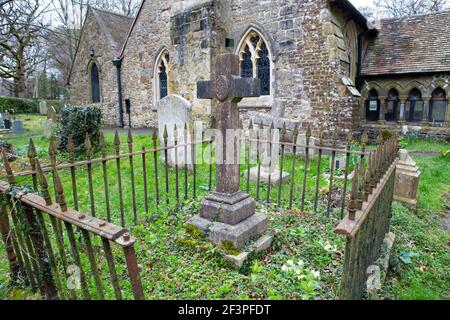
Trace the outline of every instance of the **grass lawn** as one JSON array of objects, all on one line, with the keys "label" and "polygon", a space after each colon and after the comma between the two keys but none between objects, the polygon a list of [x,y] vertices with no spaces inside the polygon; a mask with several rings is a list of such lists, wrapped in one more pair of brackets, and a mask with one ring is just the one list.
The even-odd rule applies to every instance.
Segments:
[{"label": "grass lawn", "polygon": [[[185,221],[198,211],[199,201],[186,201],[183,207],[176,206],[174,169],[170,169],[169,206],[165,205],[166,199],[162,197],[159,214],[155,215],[153,159],[149,154],[146,159],[150,205],[149,214],[144,211],[144,193],[142,187],[136,188],[137,212],[140,224],[132,228],[133,220],[130,181],[130,172],[128,158],[121,161],[124,191],[124,203],[127,225],[138,240],[136,248],[146,297],[152,299],[337,299],[345,239],[334,234],[333,229],[338,221],[340,210],[335,210],[331,218],[326,218],[324,212],[327,203],[321,200],[318,214],[287,213],[276,210],[277,186],[271,190],[271,203],[262,202],[259,209],[268,213],[270,230],[277,232],[276,241],[267,255],[254,257],[241,273],[230,268],[220,255],[224,250],[211,245],[185,225]],[[449,235],[441,226],[438,213],[443,211],[443,194],[450,189],[450,160],[442,156],[430,158],[420,157],[415,158],[422,172],[419,210],[415,213],[395,202],[392,227],[397,236],[393,262],[382,297],[395,299],[444,299],[449,297],[449,256],[448,251]],[[28,129],[26,134],[10,140],[21,157],[12,166],[18,171],[28,167],[26,156],[27,135],[40,135],[43,131],[35,128],[42,118],[38,116],[24,116],[37,123]],[[106,218],[102,166],[93,166],[96,215]],[[115,223],[120,224],[115,162],[111,162],[107,166],[112,218]],[[0,298],[22,298],[22,292],[7,290],[7,266],[3,243],[0,243]],[[80,211],[90,213],[87,174],[86,168],[77,170]],[[208,193],[209,165],[203,165],[198,167],[198,200]],[[308,176],[306,210],[311,211],[312,207],[317,159],[308,167]],[[304,171],[302,160],[298,159],[295,171],[294,207],[298,207],[301,196],[301,183]],[[47,163],[48,138],[34,139],[40,157]],[[136,186],[143,185],[143,166],[138,157],[134,159]],[[62,172],[61,177],[65,186],[68,203],[73,206],[72,194],[67,194],[71,188],[70,172]],[[135,151],[152,144],[149,136],[136,136],[134,146]],[[407,149],[427,150],[429,142],[408,141]],[[285,184],[282,189],[281,203],[284,208],[288,205],[289,184]],[[159,160],[159,191],[164,194],[164,169]],[[431,143],[434,152],[450,149],[448,143]],[[325,198],[327,190],[327,179],[320,177],[321,198]],[[110,154],[113,153],[113,134],[106,134]],[[288,155],[285,160],[285,171],[290,172],[292,158]],[[184,196],[183,180],[184,172],[180,171],[180,197]],[[241,169],[241,186],[245,187],[245,165]],[[189,176],[188,193],[192,198],[192,172]],[[262,186],[260,193],[261,200],[266,198],[267,188]],[[328,171],[329,162],[325,158],[322,163],[322,170]],[[126,136],[122,135],[122,150],[127,151]],[[255,196],[256,186],[253,182],[250,186],[250,193]],[[30,179],[18,179],[19,184],[30,184]],[[119,276],[125,277],[125,270],[119,269]],[[109,285],[107,297],[111,298],[113,294]],[[59,161],[64,161],[65,155],[59,155]],[[90,286],[95,288],[92,280]]]}]

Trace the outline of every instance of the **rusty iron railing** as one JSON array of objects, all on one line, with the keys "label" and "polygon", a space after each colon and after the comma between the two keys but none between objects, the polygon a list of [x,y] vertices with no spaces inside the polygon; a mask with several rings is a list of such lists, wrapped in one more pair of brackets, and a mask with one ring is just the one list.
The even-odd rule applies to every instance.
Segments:
[{"label": "rusty iron railing", "polygon": [[[108,155],[104,135],[100,135],[101,158],[92,158],[92,148],[89,136],[85,139],[85,161],[75,161],[75,148],[69,136],[67,148],[70,160],[66,163],[57,163],[57,147],[52,137],[49,146],[50,165],[42,168],[44,173],[56,171],[60,173],[70,171],[71,201],[75,210],[79,210],[81,203],[88,204],[90,214],[125,227],[131,220],[134,224],[156,212],[183,205],[186,200],[195,200],[199,196],[211,191],[215,188],[213,176],[214,167],[212,161],[202,167],[203,181],[198,180],[198,162],[188,160],[188,149],[191,153],[190,158],[206,156],[212,159],[214,152],[213,139],[205,139],[204,132],[201,139],[195,140],[195,133],[184,125],[184,141],[180,142],[178,138],[178,131],[175,127],[173,143],[169,145],[168,140],[167,127],[164,131],[162,146],[158,146],[156,131],[151,137],[153,148],[133,151],[133,136],[129,130],[127,141],[127,152],[121,152],[121,142],[117,131],[114,138],[115,155]],[[340,217],[343,217],[349,193],[348,189],[350,173],[354,165],[350,159],[357,158],[353,162],[361,162],[368,154],[365,150],[367,142],[367,134],[362,134],[360,150],[350,150],[354,140],[350,131],[341,146],[337,144],[337,130],[324,140],[324,131],[319,129],[315,145],[311,144],[311,129],[307,128],[305,134],[306,139],[304,144],[298,143],[299,130],[296,126],[288,137],[286,127],[281,128],[281,139],[277,141],[260,133],[261,125],[250,123],[247,136],[241,140],[247,145],[241,184],[243,190],[250,194],[262,205],[270,205],[280,209],[297,209],[317,212],[324,211],[328,217],[336,207],[333,203],[332,195],[338,194],[340,199],[339,203]],[[273,183],[276,177],[269,173],[269,182],[261,180],[262,152],[264,145],[269,145],[269,150],[278,143],[280,151],[279,158],[280,176],[284,169],[291,175],[285,185],[281,175],[278,183]],[[30,139],[28,155],[31,169],[15,173],[15,177],[32,177],[32,184],[36,190],[37,185],[35,163],[37,156],[33,141]],[[172,169],[168,161],[168,153],[171,149],[178,156],[177,150],[184,148],[185,159],[176,158]],[[345,160],[345,167],[337,185],[335,159],[339,157]],[[250,182],[250,173],[252,166],[257,168],[258,173],[256,181]],[[257,147],[256,159],[251,159],[249,146],[253,144]],[[79,192],[79,184],[87,180],[87,193]],[[94,172],[101,172],[103,178],[92,179]],[[321,197],[322,188],[328,189],[325,197]],[[126,175],[123,162],[126,158],[128,162]],[[136,168],[142,177],[137,183]],[[318,156],[309,156],[313,149]],[[325,180],[323,176],[326,170],[328,175]],[[299,169],[303,170],[300,177],[298,173]],[[117,174],[109,174],[113,169]],[[275,130],[272,123],[271,132]],[[110,165],[115,162],[114,168]]]},{"label": "rusty iron railing", "polygon": [[[27,286],[30,290],[39,292],[44,299],[80,299],[130,298],[131,294],[136,299],[144,299],[134,246],[136,239],[129,234],[127,230],[99,219],[68,208],[66,202],[63,187],[57,170],[52,172],[56,195],[56,204],[51,198],[46,177],[37,158],[33,166],[34,170],[33,180],[40,186],[41,196],[28,189],[15,186],[15,178],[6,155],[3,150],[3,161],[9,182],[0,181],[0,229],[7,253],[12,282]],[[126,268],[131,286],[131,293],[124,289],[130,286],[125,284],[125,275],[117,272],[116,265],[125,259]],[[123,249],[124,259],[116,257],[121,254],[116,247]]]},{"label": "rusty iron railing", "polygon": [[362,162],[361,166],[355,167],[352,183],[351,197],[348,209],[348,214],[336,227],[335,232],[345,236],[347,240],[341,286],[340,299],[361,299],[365,293],[367,277],[367,269],[379,258],[383,241],[388,233],[390,228],[391,208],[395,178],[395,171],[398,160],[398,137],[394,136],[393,138],[384,143],[380,143],[368,159],[368,163]]}]

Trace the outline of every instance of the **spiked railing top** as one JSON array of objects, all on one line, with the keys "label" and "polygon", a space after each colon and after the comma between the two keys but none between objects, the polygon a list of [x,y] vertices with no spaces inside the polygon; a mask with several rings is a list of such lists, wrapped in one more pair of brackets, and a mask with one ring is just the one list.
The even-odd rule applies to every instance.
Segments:
[{"label": "spiked railing top", "polygon": [[117,129],[115,132],[114,142],[116,154],[119,155],[120,151],[120,139]]},{"label": "spiked railing top", "polygon": [[178,131],[176,123],[174,126],[174,130],[173,134],[175,145],[179,144],[178,143]]},{"label": "spiked railing top", "polygon": [[50,157],[51,163],[51,164],[54,168],[56,166],[56,162],[57,150],[56,145],[54,141],[54,137],[52,135],[50,138],[48,152]]},{"label": "spiked railing top", "polygon": [[281,132],[281,141],[286,141],[286,137],[287,131],[286,124],[284,121],[283,124],[280,134]]},{"label": "spiked railing top", "polygon": [[132,133],[130,128],[128,131],[127,141],[129,152],[131,153],[133,149],[133,138]]},{"label": "spiked railing top", "polygon": [[249,130],[252,130],[253,128],[253,121],[254,120],[250,119],[249,124]]},{"label": "spiked railing top", "polygon": [[2,156],[5,170],[7,174],[8,182],[9,184],[14,185],[15,183],[15,179],[14,174],[9,162],[5,149],[3,147],[2,152]]},{"label": "spiked railing top", "polygon": [[[154,146],[155,150],[157,146],[157,135],[156,130],[153,130],[152,137],[153,148]],[[187,135],[186,136],[187,138]]]},{"label": "spiked railing top", "polygon": [[89,134],[86,134],[85,142],[84,147],[85,145],[86,157],[89,161],[92,157],[92,145],[90,139]]},{"label": "spiked railing top", "polygon": [[105,138],[103,132],[100,132],[99,141],[99,146],[103,157],[106,157],[107,155],[107,151]]},{"label": "spiked railing top", "polygon": [[293,133],[293,143],[295,144],[297,140],[298,134],[299,134],[298,123],[295,123]]},{"label": "spiked railing top", "polygon": [[312,135],[312,132],[311,127],[312,126],[308,125],[306,131],[306,141],[308,145],[310,140],[310,139]]},{"label": "spiked railing top", "polygon": [[337,129],[336,127],[333,131],[332,136],[332,142],[331,142],[333,147],[335,147],[337,144]]},{"label": "spiked railing top", "polygon": [[319,146],[323,146],[324,132],[323,127],[320,131],[319,129],[318,140],[319,138],[318,142]]},{"label": "spiked railing top", "polygon": [[367,144],[368,142],[368,135],[366,131],[364,131],[361,137],[361,148],[362,152],[364,152]]},{"label": "spiked railing top", "polygon": [[54,181],[55,185],[56,197],[57,201],[60,206],[62,211],[65,212],[68,210],[65,198],[63,186],[57,170],[54,170]]},{"label": "spiked railing top", "polygon": [[35,146],[32,138],[30,138],[29,141],[29,145],[27,155],[28,159],[29,157],[30,164],[33,170],[34,170],[35,166],[34,159],[36,158],[37,154]]},{"label": "spiked railing top", "polygon": [[349,130],[349,131],[346,138],[347,146],[347,150],[350,150],[351,148],[352,143],[353,139],[353,134],[351,130]]},{"label": "spiked railing top", "polygon": [[72,163],[75,161],[75,146],[73,140],[73,136],[71,135],[68,136],[67,145],[67,151],[68,151],[70,155],[70,159]]},{"label": "spiked railing top", "polygon": [[163,134],[164,145],[167,146],[168,142],[168,134],[167,127],[165,124]]},{"label": "spiked railing top", "polygon": [[36,157],[35,162],[36,171],[39,183],[40,184],[44,199],[46,203],[47,206],[52,205],[52,200],[48,190],[48,184],[44,173],[43,172],[42,168],[38,159]]}]

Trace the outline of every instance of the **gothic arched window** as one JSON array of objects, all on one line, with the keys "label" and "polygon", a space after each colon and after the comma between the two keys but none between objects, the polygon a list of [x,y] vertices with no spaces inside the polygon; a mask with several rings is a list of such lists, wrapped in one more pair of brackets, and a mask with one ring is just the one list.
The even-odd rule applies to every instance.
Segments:
[{"label": "gothic arched window", "polygon": [[421,93],[417,88],[413,88],[409,94],[408,99],[406,103],[406,110],[405,117],[406,121],[413,122],[421,121],[423,118],[423,107],[424,105]]},{"label": "gothic arched window", "polygon": [[160,60],[158,62],[158,99],[161,99],[165,97],[169,94],[168,85],[167,87],[168,82],[167,71],[168,73],[169,57],[169,53],[165,52],[161,56]]},{"label": "gothic arched window", "polygon": [[160,53],[159,57],[157,60],[155,74],[155,83],[156,81],[155,90],[155,98],[156,96],[155,102],[165,97],[169,94],[168,85],[169,57],[169,53],[165,50]]},{"label": "gothic arched window", "polygon": [[447,106],[448,104],[445,91],[441,88],[438,88],[433,91],[430,105],[429,120],[431,122],[444,122],[446,117],[447,111]]},{"label": "gothic arched window", "polygon": [[366,120],[369,121],[379,121],[380,102],[378,98],[378,93],[375,89],[371,89],[369,93],[368,99],[366,101]]},{"label": "gothic arched window", "polygon": [[99,75],[99,71],[96,63],[92,63],[90,71],[91,97],[92,103],[99,103],[100,101],[100,88]]},{"label": "gothic arched window", "polygon": [[399,94],[397,90],[395,89],[391,89],[388,94],[385,113],[385,120],[388,121],[395,121],[397,120],[399,101]]},{"label": "gothic arched window", "polygon": [[240,55],[240,68],[242,77],[252,77],[260,79],[261,83],[261,96],[267,96],[271,94],[271,62],[269,50],[265,41],[256,31],[252,31],[247,35],[242,44],[239,55]]}]

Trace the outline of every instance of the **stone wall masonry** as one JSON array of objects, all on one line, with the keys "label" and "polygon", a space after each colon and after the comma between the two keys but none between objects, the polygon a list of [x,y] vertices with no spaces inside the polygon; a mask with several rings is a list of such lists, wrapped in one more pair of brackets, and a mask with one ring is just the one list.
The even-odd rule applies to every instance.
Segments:
[{"label": "stone wall masonry", "polygon": [[[102,108],[104,120],[105,123],[114,123],[118,117],[117,111],[113,112],[113,110],[117,110],[117,91],[116,70],[112,62],[113,57],[113,53],[97,22],[93,16],[92,11],[89,11],[85,24],[83,33],[79,45],[70,80],[71,103],[78,104],[91,104],[90,76],[89,69],[92,62],[96,63],[99,69],[101,103],[93,104]],[[92,59],[88,53],[91,48],[94,49],[94,56]]]}]

